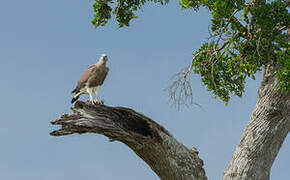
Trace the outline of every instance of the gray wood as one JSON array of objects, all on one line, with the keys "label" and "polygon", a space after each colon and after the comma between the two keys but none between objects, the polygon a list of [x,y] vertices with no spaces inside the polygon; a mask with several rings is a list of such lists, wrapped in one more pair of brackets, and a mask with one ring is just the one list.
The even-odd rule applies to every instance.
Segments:
[{"label": "gray wood", "polygon": [[[85,102],[77,101],[71,114],[63,114],[55,121],[50,122],[54,125],[61,125],[61,129],[51,132],[52,136],[61,136],[76,133],[95,133],[105,135],[112,141],[116,140],[125,144],[133,150],[139,157],[143,159],[160,178],[162,180],[184,180],[207,179],[203,166],[203,161],[198,157],[198,153],[195,147],[189,149],[179,142],[163,127],[147,117],[130,109],[122,107],[111,107],[103,105],[93,105]],[[278,91],[279,83],[276,74],[279,67],[274,65],[268,65],[265,69],[261,86],[259,90],[259,95],[257,104],[239,144],[227,169],[224,173],[223,180],[269,180],[270,172],[271,167],[290,129],[290,91],[282,93]]]},{"label": "gray wood", "polygon": [[237,147],[230,163],[227,169],[224,173],[223,180],[230,180],[235,179],[244,180],[269,180],[271,167],[290,129],[290,92],[279,93],[277,90],[279,86],[279,82],[276,75],[278,68],[277,66],[269,66],[263,69],[265,69],[261,86],[259,90],[259,95],[258,100],[249,122]]},{"label": "gray wood", "polygon": [[197,150],[194,148],[189,149],[179,142],[163,127],[145,116],[130,109],[121,107],[111,107],[103,105],[93,105],[85,102],[77,101],[73,109],[73,114],[63,114],[55,121],[50,122],[54,125],[61,125],[61,129],[51,132],[51,135],[56,136],[61,136],[76,133],[97,133],[107,136],[112,141],[119,141],[125,144],[133,150],[139,157],[143,159],[162,180],[207,180],[203,166],[203,161],[198,156]]}]

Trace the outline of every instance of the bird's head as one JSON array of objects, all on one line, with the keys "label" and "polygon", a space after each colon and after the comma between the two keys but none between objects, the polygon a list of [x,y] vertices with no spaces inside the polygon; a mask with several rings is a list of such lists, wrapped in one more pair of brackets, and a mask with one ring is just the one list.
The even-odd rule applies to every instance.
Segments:
[{"label": "bird's head", "polygon": [[108,58],[106,54],[102,54],[99,60],[100,61],[106,63],[108,60]]}]

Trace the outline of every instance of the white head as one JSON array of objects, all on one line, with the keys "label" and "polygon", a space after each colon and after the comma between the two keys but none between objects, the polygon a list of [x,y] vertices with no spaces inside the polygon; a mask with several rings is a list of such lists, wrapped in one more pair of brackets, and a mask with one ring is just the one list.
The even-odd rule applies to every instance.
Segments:
[{"label": "white head", "polygon": [[108,58],[106,54],[102,54],[100,57],[99,61],[101,61],[105,63],[108,61]]}]

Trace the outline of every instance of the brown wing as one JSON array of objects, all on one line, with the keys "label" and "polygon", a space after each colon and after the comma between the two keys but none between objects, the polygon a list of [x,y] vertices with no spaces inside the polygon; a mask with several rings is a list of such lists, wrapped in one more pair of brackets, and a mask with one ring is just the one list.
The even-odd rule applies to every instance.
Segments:
[{"label": "brown wing", "polygon": [[75,89],[71,92],[74,93],[75,93],[75,94],[79,92],[82,88],[84,88],[87,82],[90,77],[91,74],[94,70],[95,65],[92,65],[90,66],[85,70],[81,76],[80,80],[79,80],[77,85]]},{"label": "brown wing", "polygon": [[88,87],[93,87],[102,85],[108,73],[109,70],[110,69],[105,66],[98,66],[100,67],[95,67],[89,78],[87,82]]}]

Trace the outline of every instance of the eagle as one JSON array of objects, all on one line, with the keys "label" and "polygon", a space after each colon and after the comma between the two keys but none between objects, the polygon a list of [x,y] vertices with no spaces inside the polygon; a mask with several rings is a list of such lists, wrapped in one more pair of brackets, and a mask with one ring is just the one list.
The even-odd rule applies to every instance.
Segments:
[{"label": "eagle", "polygon": [[[103,83],[109,71],[109,68],[105,65],[108,60],[108,58],[106,54],[102,54],[99,59],[97,63],[90,66],[84,71],[76,87],[72,92],[74,95],[72,101],[71,99],[71,103],[73,103],[78,100],[79,97],[83,94],[88,94],[90,98],[89,102],[93,104],[98,103],[100,103],[97,96],[101,86]],[[95,94],[96,100],[95,98],[95,102],[92,95]]]}]

